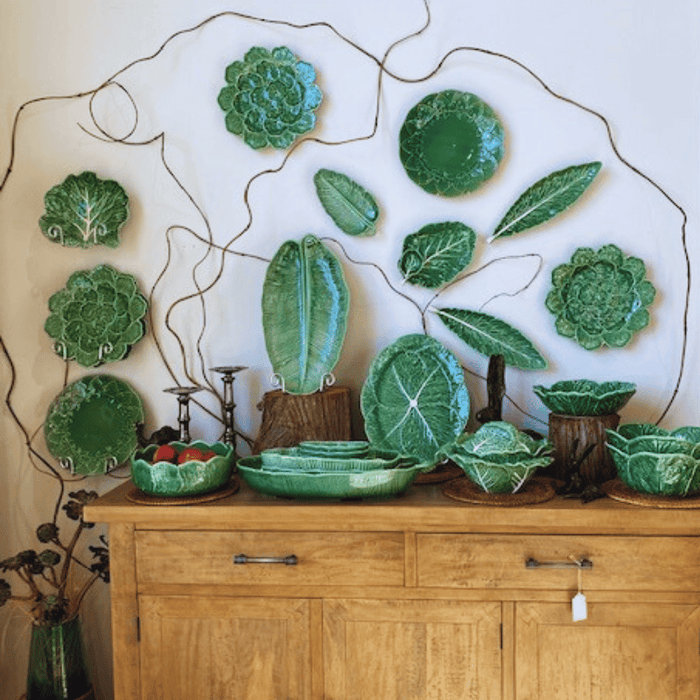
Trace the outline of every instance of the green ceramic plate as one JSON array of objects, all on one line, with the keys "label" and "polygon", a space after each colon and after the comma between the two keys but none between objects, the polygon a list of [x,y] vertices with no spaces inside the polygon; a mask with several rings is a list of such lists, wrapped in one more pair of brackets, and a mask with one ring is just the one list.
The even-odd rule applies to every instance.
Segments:
[{"label": "green ceramic plate", "polygon": [[326,456],[351,457],[363,457],[369,454],[370,448],[370,444],[366,441],[301,441],[298,446],[299,454],[305,456],[317,456],[322,457]]},{"label": "green ceramic plate", "polygon": [[426,192],[447,196],[455,196],[474,191],[494,174],[504,154],[504,132],[501,122],[491,107],[474,94],[455,90],[445,90],[425,97],[410,110],[401,128],[399,136],[400,158],[408,176]]},{"label": "green ceramic plate", "polygon": [[233,465],[233,446],[218,442],[212,444],[201,441],[194,441],[190,443],[175,442],[170,443],[178,453],[187,447],[194,447],[206,452],[211,450],[217,455],[205,461],[190,460],[178,465],[167,461],[150,462],[159,446],[151,445],[142,450],[137,450],[131,455],[130,464],[131,477],[134,484],[146,494],[164,497],[179,497],[205,494],[215,490],[227,483],[231,476]]},{"label": "green ceramic plate", "polygon": [[404,492],[409,487],[420,472],[425,470],[425,465],[420,464],[398,469],[384,469],[361,472],[344,472],[320,473],[269,471],[262,468],[262,460],[259,455],[240,459],[237,464],[240,475],[252,489],[266,495],[312,499],[385,498],[394,497]]},{"label": "green ceramic plate", "polygon": [[85,377],[67,386],[54,400],[49,408],[44,426],[44,435],[49,452],[66,468],[75,473],[87,475],[103,474],[126,461],[137,445],[137,426],[144,421],[144,410],[141,398],[127,383],[111,375],[99,374]]},{"label": "green ceramic plate", "polygon": [[434,461],[441,447],[453,442],[463,431],[469,417],[470,402],[461,365],[455,356],[438,341],[426,335],[411,334],[403,336],[386,348],[375,358],[361,392],[361,409],[365,422],[365,431],[371,443],[380,448],[415,457],[426,463]]},{"label": "green ceramic plate", "polygon": [[636,385],[630,382],[610,381],[600,383],[586,379],[566,380],[557,382],[548,388],[540,385],[533,386],[533,391],[553,413],[574,416],[589,416],[614,414],[624,407],[636,391]]},{"label": "green ceramic plate", "polygon": [[268,471],[340,472],[351,472],[368,471],[401,467],[407,465],[407,459],[394,452],[371,448],[363,455],[320,454],[310,455],[304,452],[300,447],[266,449],[260,453],[262,467]]}]

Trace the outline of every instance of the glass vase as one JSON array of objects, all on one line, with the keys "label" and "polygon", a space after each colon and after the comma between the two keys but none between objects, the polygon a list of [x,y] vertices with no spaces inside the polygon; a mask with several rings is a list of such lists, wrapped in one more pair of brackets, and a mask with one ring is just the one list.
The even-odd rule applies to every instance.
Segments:
[{"label": "glass vase", "polygon": [[31,632],[29,662],[26,700],[95,700],[87,668],[80,621],[77,615],[59,624],[46,625],[34,625]]}]

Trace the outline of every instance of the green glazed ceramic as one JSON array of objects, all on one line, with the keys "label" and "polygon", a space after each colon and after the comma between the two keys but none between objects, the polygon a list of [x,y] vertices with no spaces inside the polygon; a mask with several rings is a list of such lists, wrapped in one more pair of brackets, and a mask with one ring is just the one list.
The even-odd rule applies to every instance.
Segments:
[{"label": "green glazed ceramic", "polygon": [[493,176],[504,154],[504,132],[501,122],[491,107],[474,94],[455,90],[445,90],[425,97],[409,111],[399,133],[400,158],[406,172],[411,179],[428,193],[448,196],[457,196],[475,190]]},{"label": "green glazed ceramic", "polygon": [[611,347],[623,347],[631,341],[634,335],[648,325],[650,318],[647,308],[654,300],[656,291],[652,283],[645,279],[646,269],[642,260],[632,256],[625,256],[617,246],[608,244],[596,251],[590,248],[578,248],[568,263],[557,266],[552,273],[552,288],[546,297],[545,306],[556,318],[556,330],[562,336],[574,339],[586,350],[595,350],[605,345]]},{"label": "green glazed ceramic", "polygon": [[286,150],[300,135],[313,130],[316,119],[314,112],[322,102],[322,92],[315,83],[316,74],[312,65],[297,59],[287,47],[277,47],[271,51],[261,47],[252,47],[245,55],[243,60],[235,61],[227,67],[225,75],[226,85],[218,94],[218,104],[225,113],[226,130],[241,137],[247,145],[255,149],[270,147]]},{"label": "green glazed ceramic", "polygon": [[298,446],[299,454],[305,456],[330,457],[334,456],[343,457],[363,457],[367,456],[370,450],[370,444],[366,441],[301,441]]},{"label": "green glazed ceramic", "polygon": [[533,386],[533,391],[551,412],[562,415],[581,416],[613,415],[624,407],[636,391],[636,385],[630,382],[610,381],[600,383],[586,379],[560,381],[547,388],[541,385]]},{"label": "green glazed ceramic", "polygon": [[145,421],[144,410],[141,398],[127,383],[109,375],[99,374],[85,377],[67,386],[54,400],[49,408],[44,425],[44,434],[48,450],[64,467],[75,473],[87,475],[103,474],[125,462],[138,444],[137,426]]},{"label": "green glazed ceramic", "polygon": [[382,469],[358,472],[329,472],[325,473],[303,472],[268,471],[262,467],[262,459],[260,455],[241,459],[237,462],[239,474],[253,490],[267,495],[308,499],[390,498],[402,494],[412,483],[418,474],[426,469],[426,465],[413,463],[413,465],[394,469]]},{"label": "green glazed ceramic", "polygon": [[477,459],[471,456],[466,456],[456,453],[450,457],[480,489],[488,493],[515,493],[520,490],[525,483],[538,468],[545,467],[551,463],[551,458],[530,459],[522,462],[511,464],[501,464]]},{"label": "green glazed ceramic", "polygon": [[64,246],[86,248],[99,244],[113,249],[119,245],[119,234],[129,215],[129,201],[125,190],[115,180],[102,180],[92,172],[84,172],[78,175],[70,175],[61,183],[50,189],[44,196],[45,212],[39,221],[40,228],[47,238]]},{"label": "green glazed ceramic", "polygon": [[188,443],[176,442],[168,443],[180,452],[187,447],[195,447],[203,452],[212,451],[217,454],[206,461],[190,460],[178,465],[167,461],[150,462],[159,446],[151,444],[142,450],[136,450],[132,455],[130,461],[131,478],[135,485],[145,493],[149,495],[164,497],[177,497],[199,495],[211,492],[227,483],[231,476],[233,465],[233,447],[220,442],[210,443],[199,441]]},{"label": "green glazed ceramic", "polygon": [[354,472],[390,469],[404,466],[411,461],[395,452],[370,448],[363,454],[358,455],[334,453],[320,454],[309,454],[300,445],[299,447],[283,448],[271,448],[260,453],[262,467],[268,471],[340,472]]},{"label": "green glazed ceramic", "polygon": [[132,346],[142,338],[145,332],[145,317],[148,306],[147,300],[140,292],[134,277],[118,271],[106,264],[101,264],[90,270],[77,271],[70,276],[65,288],[51,296],[48,303],[50,314],[44,325],[45,331],[54,341],[54,351],[65,360],[74,360],[84,367],[95,367],[105,363],[121,360],[128,354]]}]

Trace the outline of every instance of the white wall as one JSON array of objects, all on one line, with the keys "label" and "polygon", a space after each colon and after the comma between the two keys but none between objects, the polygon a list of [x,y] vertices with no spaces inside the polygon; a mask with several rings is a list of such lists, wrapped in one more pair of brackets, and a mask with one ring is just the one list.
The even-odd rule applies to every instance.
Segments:
[{"label": "white wall", "polygon": [[[433,77],[414,83],[385,76],[376,137],[339,146],[308,143],[297,149],[281,171],[255,179],[249,195],[254,221],[232,248],[270,259],[282,241],[308,233],[340,239],[353,259],[376,262],[398,284],[396,264],[403,236],[433,221],[462,220],[481,234],[474,267],[502,255],[541,253],[544,270],[522,295],[496,298],[483,309],[524,330],[550,361],[550,370],[535,373],[507,370],[508,392],[530,417],[508,405],[506,417],[517,424],[542,429],[548,415],[530,387],[566,378],[623,379],[636,382],[639,390],[622,415],[623,421],[656,421],[672,397],[681,358],[686,279],[679,205],[687,214],[687,244],[695,269],[698,262],[698,161],[700,8],[691,0],[676,0],[662,9],[654,0],[590,0],[586,2],[431,0],[431,25],[419,36],[395,48],[387,63],[392,75],[415,79],[428,75],[451,48],[470,45],[505,54],[529,68],[554,91],[606,117],[621,155],[653,184],[617,159],[600,118],[553,97],[525,70],[509,60],[474,51],[456,51]],[[17,126],[13,170],[0,194],[0,331],[16,369],[11,406],[40,453],[46,454],[41,428],[49,403],[63,388],[65,367],[43,329],[49,296],[62,287],[71,272],[105,262],[136,276],[147,294],[165,266],[167,228],[180,225],[207,236],[202,218],[161,164],[158,143],[140,147],[103,143],[80,128],[94,132],[86,98],[48,100],[26,107]],[[376,63],[324,26],[302,29],[223,16],[168,43],[158,57],[140,62],[118,76],[139,107],[139,123],[131,141],[146,141],[163,132],[168,165],[208,218],[214,242],[224,245],[247,226],[244,187],[253,175],[281,165],[282,153],[255,152],[225,130],[216,100],[225,67],[252,46],[286,46],[316,67],[325,97],[314,136],[329,142],[352,139],[372,132],[377,80]],[[314,0],[145,0],[45,2],[0,2],[0,176],[10,162],[12,121],[21,105],[32,98],[90,92],[137,59],[150,57],[171,35],[227,9],[299,24],[324,21],[377,58],[396,40],[422,27],[426,16],[420,0],[357,0],[350,4]],[[202,363],[197,359],[196,340],[201,328],[197,303],[179,304],[171,319],[186,348],[185,361],[163,323],[168,306],[192,291],[191,271],[206,247],[183,228],[172,232],[173,259],[154,295],[155,325],[125,361],[90,370],[70,365],[67,381],[100,371],[131,381],[146,403],[148,431],[176,420],[176,400],[161,391],[177,382],[203,381],[202,370],[224,363],[250,367],[236,380],[237,426],[253,437],[259,425],[258,401],[270,387],[259,309],[265,263],[228,254],[222,278],[205,297],[209,321],[201,343]],[[475,193],[454,199],[429,196],[408,180],[398,159],[397,134],[407,110],[426,94],[449,87],[477,93],[500,114],[507,132],[507,155],[497,177]],[[582,244],[596,248],[607,242],[643,259],[658,291],[650,326],[625,349],[588,352],[554,333],[551,315],[543,308],[551,270]],[[45,192],[70,174],[85,170],[118,180],[130,194],[132,213],[117,250],[63,248],[46,240],[38,226]],[[391,292],[374,269],[350,264],[340,253],[352,295],[348,334],[336,375],[338,382],[353,385],[355,401],[373,356],[399,335],[422,330],[415,308]],[[21,433],[6,407],[0,413],[0,558],[32,546],[34,525],[49,518],[56,490],[51,478],[34,470]],[[580,206],[547,226],[488,246],[485,238],[517,195],[536,179],[569,164],[602,160],[602,172]],[[352,240],[337,230],[317,202],[311,178],[320,166],[343,171],[374,192],[383,210],[379,232],[374,239]],[[442,302],[476,309],[498,292],[514,292],[528,282],[536,267],[528,260],[498,264],[454,287]],[[13,699],[23,691],[29,623],[22,611],[8,605],[0,614],[0,697]],[[663,426],[698,424],[698,293],[692,288],[684,377]],[[110,698],[108,589],[96,587],[85,609],[85,623],[97,685],[104,698]],[[102,91],[94,104],[100,126],[119,136],[131,127],[132,111],[122,92]],[[428,330],[452,349],[469,370],[484,375],[487,361],[469,350],[431,319]],[[193,408],[192,435],[215,439],[220,427],[200,409]],[[473,408],[484,405],[484,382],[468,376]],[[107,475],[80,484],[104,492],[118,483]],[[5,396],[11,381],[9,364],[0,357],[0,386]],[[173,375],[169,374],[152,338],[156,331]],[[213,254],[202,278],[215,273],[220,258]],[[421,302],[419,290],[402,289]]]}]

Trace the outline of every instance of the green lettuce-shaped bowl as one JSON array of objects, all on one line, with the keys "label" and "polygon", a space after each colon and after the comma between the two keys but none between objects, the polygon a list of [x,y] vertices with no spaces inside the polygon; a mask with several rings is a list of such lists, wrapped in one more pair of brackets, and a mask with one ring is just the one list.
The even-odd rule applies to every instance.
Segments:
[{"label": "green lettuce-shaped bowl", "polygon": [[608,448],[616,467],[620,479],[628,486],[639,493],[666,496],[688,496],[700,492],[700,428],[688,426],[669,431],[652,424],[625,424],[615,430],[606,430]]},{"label": "green lettuce-shaped bowl", "polygon": [[615,414],[624,407],[636,391],[636,385],[630,382],[616,381],[608,381],[599,383],[588,379],[558,381],[548,388],[541,385],[533,386],[533,391],[550,411],[557,414],[573,416],[594,416]]},{"label": "green lettuce-shaped bowl", "polygon": [[190,443],[176,442],[169,443],[178,453],[187,447],[195,447],[203,452],[212,451],[217,455],[205,461],[191,460],[178,465],[167,461],[150,462],[159,445],[150,445],[143,449],[136,450],[130,457],[130,472],[133,483],[147,495],[165,497],[176,497],[200,495],[214,491],[228,482],[232,473],[234,457],[232,446],[220,442],[210,443],[202,441],[194,441]]}]

